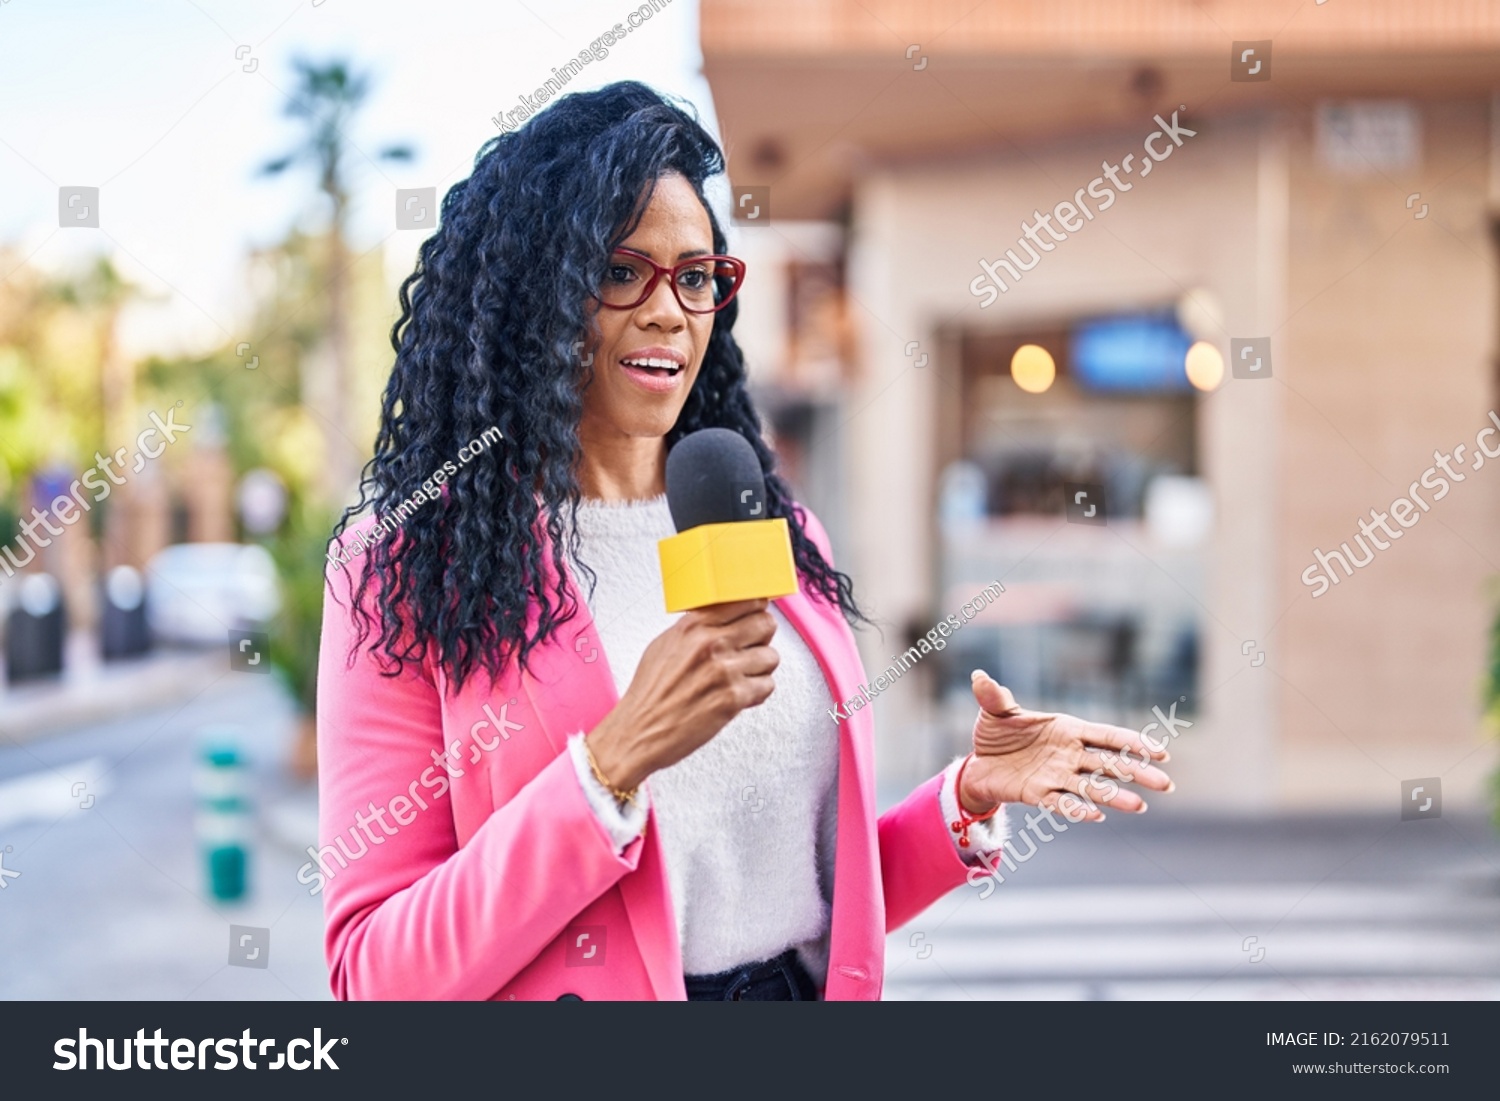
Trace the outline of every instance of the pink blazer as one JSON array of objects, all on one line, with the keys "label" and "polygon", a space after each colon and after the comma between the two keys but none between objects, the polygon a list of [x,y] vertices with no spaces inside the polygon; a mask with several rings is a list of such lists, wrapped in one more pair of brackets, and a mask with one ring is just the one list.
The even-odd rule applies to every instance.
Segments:
[{"label": "pink blazer", "polygon": [[[345,666],[353,635],[348,596],[364,557],[327,573],[339,599],[326,598],[318,683],[320,826],[319,876],[324,879],[327,954],[333,994],[340,999],[686,999],[674,914],[655,820],[619,855],[588,804],[564,747],[569,734],[590,729],[618,702],[612,677],[586,606],[537,651],[525,676],[509,668],[493,687],[482,673],[457,692],[432,662],[384,678],[366,649]],[[871,711],[867,706],[827,730],[839,739],[838,822],[829,968],[824,998],[875,1000],[882,994],[884,936],[963,881],[968,870],[946,832],[934,776],[888,813],[876,816]],[[855,697],[864,676],[852,633],[836,609],[802,592],[775,602],[817,657],[834,701]],[[808,512],[807,532],[831,562],[826,533]]]}]

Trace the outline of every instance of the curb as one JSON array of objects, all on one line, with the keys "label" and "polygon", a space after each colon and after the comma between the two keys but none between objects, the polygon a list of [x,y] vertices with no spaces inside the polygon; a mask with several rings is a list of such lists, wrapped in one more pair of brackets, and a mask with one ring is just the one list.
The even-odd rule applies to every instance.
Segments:
[{"label": "curb", "polygon": [[86,676],[0,691],[0,737],[18,745],[90,723],[186,702],[211,688],[229,674],[223,653],[217,652],[172,655],[89,670]]}]

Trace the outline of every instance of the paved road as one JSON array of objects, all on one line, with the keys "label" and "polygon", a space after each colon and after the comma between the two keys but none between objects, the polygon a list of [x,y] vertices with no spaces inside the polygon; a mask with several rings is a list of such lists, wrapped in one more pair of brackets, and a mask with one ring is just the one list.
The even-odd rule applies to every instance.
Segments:
[{"label": "paved road", "polygon": [[1402,822],[1389,816],[1259,820],[1191,817],[1127,820],[1121,815],[1019,849],[1030,858],[1012,870],[999,866],[1004,882],[962,887],[887,939],[887,999],[1220,999],[1500,998],[1500,843],[1480,817]]},{"label": "paved road", "polygon": [[[0,998],[95,999],[321,999],[329,997],[321,946],[322,907],[295,878],[302,836],[311,844],[316,829],[314,793],[290,786],[281,767],[292,731],[290,708],[270,677],[225,672],[204,678],[204,690],[189,703],[0,748],[0,859],[8,873],[0,898]],[[251,893],[242,903],[224,904],[210,897],[195,832],[194,770],[200,729],[225,722],[239,726],[255,765],[252,773],[259,820],[250,863]],[[269,965],[263,969],[228,965],[231,924],[270,928]]]}]

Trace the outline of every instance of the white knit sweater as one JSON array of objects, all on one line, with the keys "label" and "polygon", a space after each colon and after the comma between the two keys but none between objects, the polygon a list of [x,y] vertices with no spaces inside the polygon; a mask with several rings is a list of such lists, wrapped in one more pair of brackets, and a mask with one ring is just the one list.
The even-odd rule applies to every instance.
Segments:
[{"label": "white knit sweater", "polygon": [[[771,643],[780,656],[773,693],[764,704],[740,713],[711,740],[683,760],[650,776],[635,806],[622,807],[591,775],[579,731],[569,741],[569,752],[586,795],[619,850],[643,830],[649,806],[655,808],[686,974],[711,974],[772,957],[793,946],[821,986],[826,977],[835,842],[839,727],[826,718],[834,702],[814,654],[773,604],[778,629]],[[618,693],[627,691],[646,646],[679,618],[665,611],[657,542],[675,533],[665,496],[617,504],[586,500],[579,509],[580,558],[598,578],[591,594],[586,574],[574,564],[573,573],[586,599]],[[1003,815],[970,829],[976,852],[997,848],[1004,840]],[[956,817],[953,763],[946,772],[939,812],[947,822]]]}]

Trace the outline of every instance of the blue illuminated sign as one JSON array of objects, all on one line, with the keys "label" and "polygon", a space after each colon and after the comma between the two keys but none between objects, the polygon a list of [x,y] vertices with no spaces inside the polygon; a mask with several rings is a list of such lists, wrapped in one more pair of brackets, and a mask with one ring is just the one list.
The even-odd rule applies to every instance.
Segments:
[{"label": "blue illuminated sign", "polygon": [[1183,391],[1191,388],[1185,373],[1185,355],[1193,340],[1177,323],[1172,313],[1130,315],[1083,323],[1071,333],[1070,366],[1073,375],[1085,389],[1112,391]]}]

